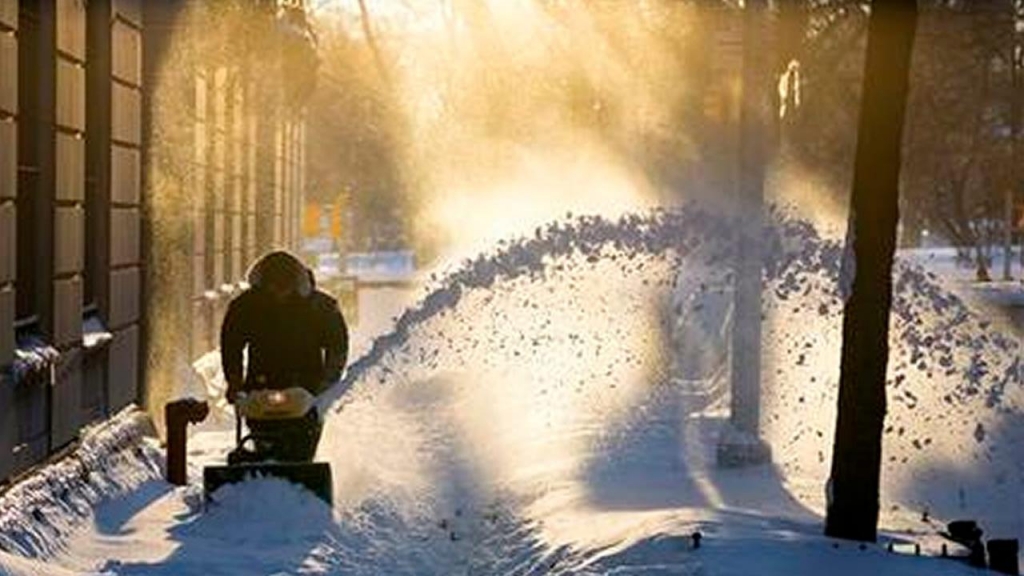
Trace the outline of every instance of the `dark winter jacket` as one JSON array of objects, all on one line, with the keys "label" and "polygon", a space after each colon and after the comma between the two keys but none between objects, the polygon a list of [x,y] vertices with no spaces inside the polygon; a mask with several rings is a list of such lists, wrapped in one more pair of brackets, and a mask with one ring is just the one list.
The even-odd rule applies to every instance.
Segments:
[{"label": "dark winter jacket", "polygon": [[[347,359],[348,347],[347,328],[335,299],[315,288],[312,273],[294,257],[284,252],[274,252],[264,257],[254,265],[249,274],[250,288],[231,301],[222,326],[221,335],[222,367],[229,386],[229,399],[237,392],[261,389],[281,389],[296,386],[305,388],[315,395],[321,393],[326,385],[339,377]],[[295,294],[283,301],[275,299],[263,286],[263,279],[272,274],[287,275],[295,282]],[[248,348],[248,365],[243,376],[243,352]]]}]

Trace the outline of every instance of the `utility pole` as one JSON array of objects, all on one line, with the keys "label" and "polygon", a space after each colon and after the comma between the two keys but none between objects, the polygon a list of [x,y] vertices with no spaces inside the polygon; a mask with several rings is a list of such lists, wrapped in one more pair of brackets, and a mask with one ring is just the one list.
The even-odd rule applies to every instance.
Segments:
[{"label": "utility pole", "polygon": [[738,180],[738,190],[735,207],[740,227],[738,231],[738,253],[736,257],[731,348],[731,409],[730,424],[718,443],[717,456],[719,465],[729,467],[761,464],[771,460],[770,449],[760,438],[761,369],[762,260],[760,237],[763,231],[763,217],[766,134],[769,108],[774,101],[770,88],[775,88],[768,72],[771,61],[767,53],[766,30],[769,17],[767,0],[746,0],[743,15],[743,51]]}]

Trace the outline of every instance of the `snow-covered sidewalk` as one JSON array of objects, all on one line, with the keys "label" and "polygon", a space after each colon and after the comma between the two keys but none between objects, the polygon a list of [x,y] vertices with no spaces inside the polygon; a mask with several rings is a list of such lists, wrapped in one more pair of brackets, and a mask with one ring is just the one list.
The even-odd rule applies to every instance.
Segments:
[{"label": "snow-covered sidewalk", "polygon": [[[193,439],[193,483],[177,489],[155,478],[143,482],[130,491],[98,502],[97,508],[78,517],[76,529],[52,536],[44,564],[1,556],[0,565],[9,574],[179,575],[184,574],[603,574],[687,575],[828,574],[838,575],[969,574],[977,572],[955,561],[913,557],[909,534],[886,536],[907,542],[897,554],[886,552],[884,544],[865,546],[823,538],[820,518],[796,499],[772,466],[727,471],[713,466],[714,443],[723,420],[716,406],[690,412],[674,389],[667,388],[648,396],[643,419],[626,419],[602,442],[596,444],[581,460],[545,462],[543,468],[524,472],[529,490],[487,492],[478,483],[464,454],[450,452],[444,470],[433,470],[429,499],[416,501],[412,494],[389,493],[339,484],[339,509],[330,510],[312,495],[282,481],[266,479],[224,489],[211,507],[203,507],[197,475],[202,462],[220,458],[227,432],[203,432]],[[437,413],[438,421],[418,428],[437,442],[436,449],[449,450],[466,439],[452,438],[443,421],[449,415]],[[386,423],[361,420],[369,413],[355,405],[352,416],[369,436],[382,433]],[[547,482],[569,468],[577,468],[576,481]],[[574,434],[596,432],[598,422],[582,422]],[[419,409],[435,409],[436,396],[418,399]],[[693,532],[703,535],[699,549],[694,547]],[[336,458],[335,467],[345,468],[344,458]]]}]

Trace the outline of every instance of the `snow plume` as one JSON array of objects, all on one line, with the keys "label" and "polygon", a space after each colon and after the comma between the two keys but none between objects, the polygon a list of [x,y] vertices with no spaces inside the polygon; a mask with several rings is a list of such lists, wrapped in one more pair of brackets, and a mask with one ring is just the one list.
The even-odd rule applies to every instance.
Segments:
[{"label": "snow plume", "polygon": [[[617,371],[629,354],[609,361],[608,371],[592,374],[592,364],[565,363],[563,356],[586,355],[608,346],[601,333],[643,331],[619,326],[618,314],[650,315],[636,307],[643,287],[628,279],[638,274],[653,287],[689,258],[699,258],[716,268],[732,266],[734,220],[690,206],[609,220],[601,217],[576,217],[539,228],[534,235],[503,243],[435,282],[435,288],[398,319],[394,330],[376,340],[367,354],[351,365],[343,381],[324,398],[337,411],[351,412],[350,403],[371,397],[410,393],[410,386],[459,395],[475,385],[492,389],[494,379],[510,387],[562,386],[571,381],[604,390],[635,378],[661,378],[647,361],[644,376],[628,376]],[[995,484],[1003,494],[1022,485],[1014,475],[1017,441],[1010,423],[1024,411],[1020,382],[1019,344],[985,319],[953,290],[917,266],[898,260],[894,272],[894,299],[889,386],[890,407],[885,438],[885,505],[957,512],[942,503],[963,501],[953,483],[962,483],[970,493]],[[843,303],[839,286],[844,244],[821,237],[813,225],[773,208],[764,231],[765,276],[764,399],[762,427],[793,490],[809,505],[820,506],[830,457],[836,403]],[[552,333],[574,321],[569,311],[588,311],[601,329],[584,323],[574,344],[560,351]],[[950,461],[984,463],[986,472],[952,476],[948,483],[935,480]],[[597,297],[579,286],[594,281],[596,272],[609,285],[624,282],[595,309],[589,307]],[[492,322],[494,310],[504,311],[510,301],[519,303],[508,315],[522,319]],[[498,356],[511,364],[495,373],[484,365],[501,365]],[[438,373],[455,368],[459,371],[438,381]],[[585,280],[568,272],[589,270]],[[380,384],[402,391],[378,390]]]},{"label": "snow plume", "polygon": [[59,552],[67,538],[92,511],[98,503],[129,493],[148,481],[162,477],[162,456],[155,444],[147,441],[152,429],[147,418],[137,408],[129,407],[108,422],[83,432],[79,446],[68,456],[38,470],[0,494],[0,550],[26,557],[45,559]]},{"label": "snow plume", "polygon": [[[632,214],[613,220],[595,216],[581,216],[536,229],[534,235],[500,243],[497,249],[464,261],[462,266],[441,280],[439,285],[418,304],[400,316],[393,331],[377,339],[368,353],[350,366],[343,381],[325,396],[324,405],[333,403],[370,369],[376,367],[386,355],[402,348],[412,329],[436,316],[455,309],[466,292],[473,290],[489,290],[499,283],[523,277],[542,281],[559,259],[581,257],[592,263],[611,254],[616,258],[659,257],[666,255],[684,257],[700,245],[700,257],[707,267],[719,269],[730,266],[735,247],[736,219],[690,206],[676,209],[651,211],[645,215]],[[822,239],[809,223],[790,218],[783,210],[774,209],[770,211],[771,225],[765,227],[761,240],[765,250],[765,274],[781,297],[804,288],[803,275],[824,273],[833,279],[837,273],[841,250],[836,243]]]},{"label": "snow plume", "polygon": [[[1024,438],[1018,425],[1024,412],[1024,391],[1021,387],[1021,346],[1009,327],[1001,326],[997,316],[925,269],[898,257],[894,267],[893,302],[890,323],[890,352],[887,380],[888,406],[883,441],[882,492],[883,518],[919,517],[925,509],[941,519],[973,514],[999,534],[1021,535],[1019,492],[1024,487],[1017,463],[1024,454]],[[828,274],[808,274],[799,280],[800,289],[766,302],[765,357],[771,364],[764,374],[764,429],[792,490],[823,512],[823,488],[831,461],[842,337],[843,299],[836,292],[835,279]]]}]

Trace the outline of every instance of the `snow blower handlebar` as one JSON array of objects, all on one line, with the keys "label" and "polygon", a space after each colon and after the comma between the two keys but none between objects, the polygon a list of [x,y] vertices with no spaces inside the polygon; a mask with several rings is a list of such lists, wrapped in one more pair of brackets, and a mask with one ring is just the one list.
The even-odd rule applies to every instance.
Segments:
[{"label": "snow blower handlebar", "polygon": [[254,439],[254,435],[243,435],[243,421],[256,421],[263,422],[300,419],[306,417],[309,412],[316,407],[316,397],[303,388],[294,387],[283,389],[264,389],[238,393],[234,402],[235,424],[235,443],[237,449],[241,449],[247,441]]},{"label": "snow blower handlebar", "polygon": [[242,433],[242,416],[239,409],[234,410],[235,418],[235,441],[236,447],[241,446],[242,440],[243,440]]}]

